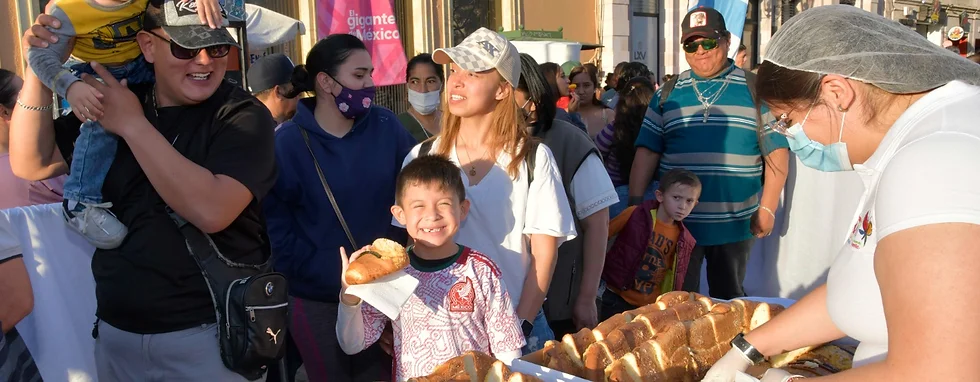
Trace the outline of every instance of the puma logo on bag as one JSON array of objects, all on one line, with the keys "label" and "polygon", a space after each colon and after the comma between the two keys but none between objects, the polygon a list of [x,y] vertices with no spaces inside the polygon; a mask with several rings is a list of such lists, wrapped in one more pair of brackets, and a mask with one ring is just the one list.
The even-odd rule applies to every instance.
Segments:
[{"label": "puma logo on bag", "polygon": [[266,333],[270,335],[271,339],[269,340],[274,342],[274,344],[277,344],[277,339],[278,335],[281,331],[281,329],[275,332],[273,332],[271,328],[267,328]]}]

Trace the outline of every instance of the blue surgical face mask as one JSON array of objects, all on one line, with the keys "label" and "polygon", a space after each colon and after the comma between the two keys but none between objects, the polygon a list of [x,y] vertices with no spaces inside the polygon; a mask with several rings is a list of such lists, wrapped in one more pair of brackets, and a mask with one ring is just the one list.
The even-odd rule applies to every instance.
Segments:
[{"label": "blue surgical face mask", "polygon": [[797,156],[804,165],[825,172],[835,172],[852,170],[852,165],[849,159],[846,144],[841,141],[846,113],[842,115],[840,134],[838,142],[827,145],[814,141],[807,137],[803,129],[803,126],[809,115],[809,110],[802,122],[795,124],[787,130],[787,138],[790,148]]}]

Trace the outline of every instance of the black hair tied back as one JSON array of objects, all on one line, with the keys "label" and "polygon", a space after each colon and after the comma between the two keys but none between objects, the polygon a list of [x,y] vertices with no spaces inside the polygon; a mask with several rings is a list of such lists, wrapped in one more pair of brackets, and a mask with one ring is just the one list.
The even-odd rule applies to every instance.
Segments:
[{"label": "black hair tied back", "polygon": [[0,69],[0,105],[2,105],[8,109],[13,109],[20,89],[16,88],[14,85],[14,79],[17,78],[16,74],[11,71],[4,69]]},{"label": "black hair tied back", "polygon": [[290,82],[292,89],[286,96],[288,98],[294,98],[302,93],[306,92],[313,91],[315,87],[315,76],[311,76],[304,64],[295,66],[291,75]]},{"label": "black hair tied back", "polygon": [[305,66],[297,66],[292,75],[292,82],[295,92],[314,91],[316,78],[319,73],[324,73],[335,78],[340,67],[353,53],[359,50],[367,51],[366,45],[358,37],[348,34],[332,34],[317,42],[308,53]]}]

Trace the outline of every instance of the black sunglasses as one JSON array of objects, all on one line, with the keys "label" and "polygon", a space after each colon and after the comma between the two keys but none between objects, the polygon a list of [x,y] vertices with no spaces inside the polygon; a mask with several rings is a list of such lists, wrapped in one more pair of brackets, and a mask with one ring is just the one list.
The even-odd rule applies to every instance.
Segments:
[{"label": "black sunglasses", "polygon": [[718,46],[718,40],[713,38],[705,38],[699,41],[692,41],[684,43],[683,46],[684,51],[688,53],[693,53],[697,52],[699,46],[703,48],[706,52],[707,51],[714,49]]},{"label": "black sunglasses", "polygon": [[230,51],[231,45],[227,44],[214,45],[202,48],[192,49],[186,48],[181,46],[172,40],[167,39],[147,29],[146,32],[169,43],[171,52],[175,58],[183,60],[190,60],[197,56],[201,50],[205,50],[210,58],[221,58],[227,56]]}]

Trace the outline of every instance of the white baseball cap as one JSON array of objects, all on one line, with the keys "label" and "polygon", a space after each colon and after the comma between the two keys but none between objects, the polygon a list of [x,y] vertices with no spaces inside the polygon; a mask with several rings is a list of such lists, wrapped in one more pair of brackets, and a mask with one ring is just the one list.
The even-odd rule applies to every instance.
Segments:
[{"label": "white baseball cap", "polygon": [[516,88],[519,83],[521,68],[519,53],[516,47],[501,35],[486,28],[480,28],[471,34],[455,47],[437,49],[433,54],[433,61],[442,65],[455,63],[465,70],[475,72],[481,72],[496,69],[506,81]]}]

